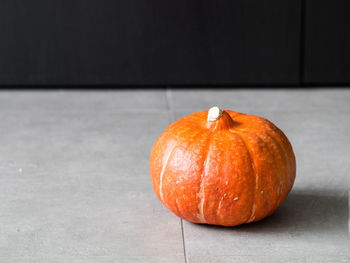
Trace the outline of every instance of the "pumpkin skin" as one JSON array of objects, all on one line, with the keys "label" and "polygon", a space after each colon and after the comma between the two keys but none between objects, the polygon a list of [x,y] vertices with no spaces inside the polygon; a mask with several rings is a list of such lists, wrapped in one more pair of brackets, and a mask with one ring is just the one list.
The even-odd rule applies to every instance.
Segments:
[{"label": "pumpkin skin", "polygon": [[228,110],[220,111],[214,119],[209,120],[208,111],[196,112],[173,123],[162,133],[153,146],[150,158],[150,173],[154,191],[161,202],[176,215],[191,222],[226,226],[235,226],[240,224],[258,221],[272,214],[282,203],[292,188],[296,174],[296,166],[295,157],[290,143],[284,133],[268,120],[257,116],[249,115]]}]

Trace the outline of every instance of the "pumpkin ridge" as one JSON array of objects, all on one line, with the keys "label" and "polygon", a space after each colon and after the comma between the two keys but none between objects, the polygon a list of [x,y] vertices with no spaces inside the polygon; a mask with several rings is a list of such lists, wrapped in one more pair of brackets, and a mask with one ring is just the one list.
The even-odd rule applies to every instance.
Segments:
[{"label": "pumpkin ridge", "polygon": [[[248,134],[256,138],[259,143],[261,142],[264,146],[268,153],[270,158],[271,158],[275,161],[271,163],[271,164],[275,178],[277,178],[278,184],[275,185],[280,189],[278,191],[279,193],[281,188],[283,193],[284,191],[284,183],[288,181],[287,176],[287,171],[281,172],[275,164],[280,162],[276,159],[276,155],[280,154],[280,149],[277,149],[277,154],[274,153],[276,153],[269,145],[262,136],[264,133],[268,139],[269,137],[273,142],[275,144],[272,137],[267,134],[263,131],[256,129],[254,133],[244,130],[240,130],[240,132]],[[279,196],[278,194],[278,198],[271,208],[272,211],[276,210],[281,203],[283,195]],[[264,192],[264,187],[259,190],[262,190],[262,195]],[[257,190],[257,194],[259,197],[259,193]],[[281,179],[281,173],[283,173]],[[259,220],[259,216],[258,214],[258,219],[256,220]],[[256,219],[256,214],[254,219]],[[286,168],[285,164],[284,167]],[[286,160],[282,161],[283,162]],[[262,186],[264,185],[259,185]]]},{"label": "pumpkin ridge", "polygon": [[[293,166],[295,167],[295,164],[293,165],[293,162],[295,162],[293,150],[291,145],[288,139],[284,133],[279,129],[276,127],[272,127],[275,129],[272,129],[274,136],[272,136],[277,142],[277,144],[281,147],[283,154],[285,157],[287,163],[287,167],[289,188],[290,188],[288,192],[290,191],[294,183],[294,179],[292,180],[291,181],[291,176],[296,173],[293,170]],[[280,138],[280,141],[276,139],[276,138]]]},{"label": "pumpkin ridge", "polygon": [[[216,211],[216,221],[219,222],[223,219],[220,218],[221,211],[220,211],[223,204],[224,201],[225,203],[225,200],[224,200],[227,195],[227,193],[224,193],[221,197],[221,198],[217,206]],[[227,150],[225,153],[226,162],[227,160],[226,164],[227,163],[230,161],[226,159],[229,159],[230,155],[230,154]],[[235,138],[239,138],[240,141],[243,141],[238,137],[240,136],[235,136]],[[227,133],[224,134],[229,137]]]},{"label": "pumpkin ridge", "polygon": [[[176,141],[173,146],[169,152],[169,154],[166,159],[166,161],[162,168],[160,176],[159,190],[160,198],[161,196],[161,201],[164,202],[163,195],[162,187],[163,183],[163,179],[165,171],[165,170],[167,166],[171,156],[173,153],[175,149],[179,144],[185,140],[187,140],[187,138],[182,138],[184,139],[178,140]],[[198,131],[195,136],[199,135],[201,132],[202,131]]]},{"label": "pumpkin ridge", "polygon": [[159,184],[159,193],[161,201],[164,202],[163,195],[163,188],[162,190],[163,183],[163,179],[165,170],[169,161],[170,157],[172,154],[178,143],[178,141],[176,141],[173,146],[171,150],[170,150],[165,162],[165,163],[162,168],[160,175]]},{"label": "pumpkin ridge", "polygon": [[[269,138],[271,139],[278,149],[278,153],[281,154],[282,151],[282,156],[284,156],[284,162],[286,162],[285,167],[286,171],[282,174],[284,174],[284,178],[281,180],[278,181],[280,182],[279,187],[284,186],[280,183],[283,182],[283,179],[286,181],[284,182],[288,182],[288,161],[285,155],[285,153],[277,141],[270,135],[267,132],[263,131],[259,131],[257,128],[256,131],[255,135],[260,138],[262,142],[266,145],[266,147],[269,151],[273,159],[274,159],[273,166],[276,173],[276,174],[280,174],[279,171],[275,168],[277,168],[276,163],[278,162],[275,154],[269,145],[269,144],[264,141],[259,134],[264,134]],[[278,204],[281,202],[282,196],[279,196],[278,203]],[[279,189],[278,193],[280,191]],[[283,193],[283,188],[282,191]]]},{"label": "pumpkin ridge", "polygon": [[[283,131],[270,121],[262,117],[254,116],[262,119],[266,122],[267,126],[268,129],[265,129],[266,132],[272,132],[271,136],[276,139],[283,150],[283,152],[288,160],[288,164],[289,168],[288,173],[292,176],[289,181],[290,187],[290,191],[292,187],[294,182],[296,171],[295,157],[292,146],[286,135],[285,135]],[[247,129],[260,130],[255,127],[249,127],[248,125]]]},{"label": "pumpkin ridge", "polygon": [[[278,141],[275,136],[280,135],[273,130],[271,131],[274,133],[270,134],[271,133],[267,131],[263,131],[256,128],[249,127],[243,130],[246,130],[244,131],[250,130],[256,131],[262,133],[264,133],[272,139],[275,144],[279,149],[282,154],[286,163],[286,171],[287,169],[286,177],[288,184],[290,183],[290,179],[288,178],[291,174],[292,173],[291,168],[291,158],[290,158],[288,150],[284,147],[284,145],[283,141]],[[292,186],[288,185],[288,187],[290,187]],[[252,133],[250,131],[248,132]]]},{"label": "pumpkin ridge", "polygon": [[[200,131],[196,133],[193,137],[193,139],[191,143],[190,142],[186,148],[187,151],[191,150],[194,146],[197,141],[201,139],[201,135],[202,136],[204,132],[202,131]],[[176,202],[174,203],[176,203],[177,211],[178,214],[183,214],[180,212],[178,198],[176,198]]]},{"label": "pumpkin ridge", "polygon": [[261,131],[259,132],[264,133],[269,137],[270,137],[273,142],[277,147],[278,148],[278,152],[282,155],[285,163],[286,168],[285,179],[288,183],[289,185],[289,177],[291,172],[290,169],[290,159],[288,155],[287,157],[287,152],[283,146],[282,147],[281,143],[277,141],[275,137],[271,135],[267,132],[265,131]]},{"label": "pumpkin ridge", "polygon": [[256,170],[252,155],[246,142],[242,135],[237,130],[233,130],[229,129],[230,132],[237,135],[242,141],[247,151],[249,157],[253,175],[255,178],[254,183],[255,181],[254,188],[254,195],[253,199],[252,210],[251,215],[247,222],[250,222],[254,220],[254,216],[256,207],[256,201],[257,189],[258,175],[256,172]]},{"label": "pumpkin ridge", "polygon": [[200,189],[197,195],[200,199],[198,204],[198,208],[199,212],[197,216],[201,223],[206,223],[206,222],[204,214],[204,201],[205,203],[204,179],[206,171],[206,167],[211,146],[210,141],[211,143],[212,135],[212,134],[211,131],[208,140],[208,149],[206,152],[206,157],[204,161],[203,168],[203,170],[201,174],[200,187]]}]

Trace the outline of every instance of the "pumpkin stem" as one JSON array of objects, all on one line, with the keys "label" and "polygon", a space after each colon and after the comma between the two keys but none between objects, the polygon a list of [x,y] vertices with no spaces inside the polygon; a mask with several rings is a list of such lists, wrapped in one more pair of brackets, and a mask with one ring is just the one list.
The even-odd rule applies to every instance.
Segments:
[{"label": "pumpkin stem", "polygon": [[211,108],[210,108],[208,112],[208,116],[207,120],[210,121],[215,121],[219,119],[222,115],[223,114],[223,110],[216,106],[215,106]]},{"label": "pumpkin stem", "polygon": [[207,128],[213,131],[216,130],[230,129],[234,126],[234,122],[228,113],[221,109],[215,106],[211,108],[208,112],[207,123]]}]

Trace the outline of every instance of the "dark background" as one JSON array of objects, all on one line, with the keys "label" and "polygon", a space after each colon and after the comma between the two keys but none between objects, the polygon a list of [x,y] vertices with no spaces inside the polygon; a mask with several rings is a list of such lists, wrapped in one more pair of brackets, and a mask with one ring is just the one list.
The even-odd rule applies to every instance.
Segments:
[{"label": "dark background", "polygon": [[350,18],[350,0],[224,0],[220,1],[200,0],[172,0],[168,1],[154,0],[129,0],[125,1],[111,0],[1,0],[0,5],[0,85],[204,85],[286,85],[297,86],[320,85],[348,85],[350,81],[350,36],[349,32]]}]

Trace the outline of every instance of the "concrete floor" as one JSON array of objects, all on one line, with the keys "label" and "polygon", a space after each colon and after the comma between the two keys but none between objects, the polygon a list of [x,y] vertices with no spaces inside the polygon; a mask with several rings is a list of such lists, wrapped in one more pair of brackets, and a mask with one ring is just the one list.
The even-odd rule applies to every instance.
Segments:
[{"label": "concrete floor", "polygon": [[[0,91],[0,262],[12,263],[91,262],[186,262],[190,263],[227,262],[350,262],[350,239],[348,229],[348,193],[350,186],[350,143],[349,139],[350,121],[350,90],[340,89],[282,90],[257,89],[241,90],[168,90],[79,91]],[[158,200],[153,192],[148,169],[148,158],[153,143],[170,122],[195,111],[207,109],[214,105],[233,110],[263,116],[271,120],[285,132],[293,145],[297,160],[297,178],[292,193],[274,215],[260,222],[232,228],[197,225],[180,220],[165,208]]]}]

